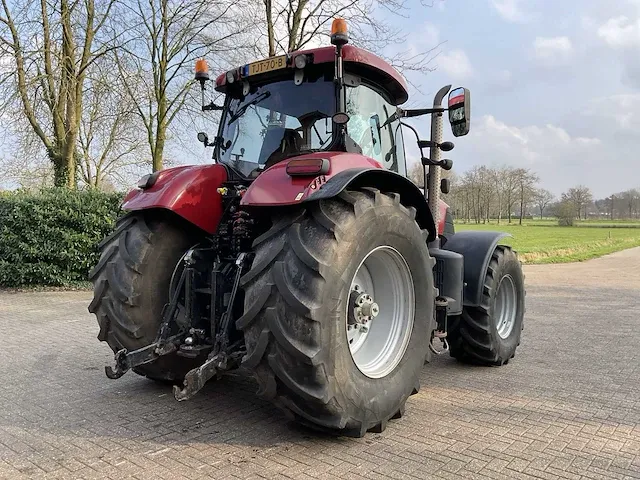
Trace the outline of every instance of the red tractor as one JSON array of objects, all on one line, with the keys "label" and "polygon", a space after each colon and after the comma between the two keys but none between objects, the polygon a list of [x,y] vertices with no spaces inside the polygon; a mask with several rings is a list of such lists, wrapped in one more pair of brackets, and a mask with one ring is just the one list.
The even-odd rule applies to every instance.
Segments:
[{"label": "red tractor", "polygon": [[[523,273],[514,251],[498,244],[504,233],[470,231],[454,233],[451,217],[439,194],[449,188],[439,169],[453,166],[440,152],[452,150],[454,144],[442,141],[443,116],[446,111],[455,137],[469,132],[469,92],[461,87],[450,92],[446,108],[441,105],[449,86],[438,91],[432,108],[413,110],[398,107],[409,99],[405,80],[391,66],[373,54],[349,45],[345,22],[337,19],[332,26],[332,45],[259,61],[229,71],[217,78],[214,88],[226,96],[222,106],[204,102],[208,73],[203,59],[196,64],[196,76],[203,88],[203,111],[220,110],[219,130],[211,143],[203,132],[197,138],[212,149],[214,164],[171,168],[144,176],[122,204],[126,213],[112,234],[101,243],[101,259],[91,273],[95,295],[88,309],[98,317],[99,337],[115,351],[115,367],[105,367],[108,378],[120,378],[128,369],[155,380],[174,383],[174,396],[181,401],[194,395],[208,380],[240,366],[254,375],[261,395],[275,403],[292,419],[317,429],[348,436],[383,431],[388,421],[402,416],[407,398],[418,391],[421,370],[432,354],[448,351],[458,360],[484,365],[503,365],[513,357],[521,335],[525,305]],[[403,118],[431,114],[431,140],[418,140],[424,167],[427,188],[423,192],[407,178],[403,131]]]}]

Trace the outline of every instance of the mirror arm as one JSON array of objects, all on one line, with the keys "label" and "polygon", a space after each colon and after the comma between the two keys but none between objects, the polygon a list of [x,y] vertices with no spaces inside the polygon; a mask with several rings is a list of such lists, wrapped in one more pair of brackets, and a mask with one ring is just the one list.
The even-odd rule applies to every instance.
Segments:
[{"label": "mirror arm", "polygon": [[211,104],[206,105],[202,105],[202,111],[220,111],[224,109],[224,107],[222,106],[217,105],[213,102],[209,103]]},{"label": "mirror arm", "polygon": [[380,128],[383,128],[387,125],[401,118],[407,118],[420,116],[428,114],[438,113],[442,113],[448,109],[443,107],[433,108],[402,110],[399,106],[396,110],[392,115],[388,117],[386,121],[382,124]]},{"label": "mirror arm", "polygon": [[418,109],[404,110],[402,112],[402,117],[406,118],[411,117],[422,116],[422,115],[438,113],[442,113],[448,109],[441,107],[435,107],[433,108]]}]

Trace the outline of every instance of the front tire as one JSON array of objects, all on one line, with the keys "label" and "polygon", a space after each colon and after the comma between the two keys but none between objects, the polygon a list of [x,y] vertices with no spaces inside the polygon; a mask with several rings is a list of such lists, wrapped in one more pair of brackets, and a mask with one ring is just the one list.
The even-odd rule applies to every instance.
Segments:
[{"label": "front tire", "polygon": [[[130,213],[118,221],[115,231],[100,244],[101,259],[89,276],[94,285],[94,298],[87,309],[96,315],[100,329],[97,338],[106,342],[114,352],[124,348],[130,351],[149,345],[155,340],[162,318],[163,307],[169,300],[169,286],[175,267],[186,251],[196,243],[199,233],[174,215],[151,211]],[[161,382],[180,383],[188,371],[202,363],[172,353],[148,364],[133,369],[136,373]]]},{"label": "front tire", "polygon": [[515,356],[516,349],[520,342],[525,306],[525,296],[524,277],[521,265],[515,253],[510,247],[497,246],[493,254],[484,279],[482,303],[479,307],[465,307],[461,316],[449,320],[448,336],[451,356],[463,362],[493,366],[499,366],[505,364]]},{"label": "front tire", "polygon": [[[252,370],[259,384],[259,394],[275,403],[292,419],[311,427],[332,433],[359,437],[370,431],[383,431],[388,420],[402,416],[407,398],[419,390],[419,378],[428,350],[428,341],[434,326],[434,307],[433,262],[428,253],[425,234],[415,222],[415,210],[403,207],[398,194],[384,194],[372,189],[342,193],[338,198],[321,201],[276,219],[272,228],[253,243],[256,254],[251,270],[241,279],[245,289],[245,313],[235,325],[244,332],[247,352],[242,365]],[[377,363],[374,349],[360,356],[350,348],[349,325],[349,311],[353,305],[354,284],[382,275],[381,267],[386,260],[388,268],[396,264],[397,275],[383,292],[372,280],[366,288],[376,287],[372,299],[382,298],[385,303],[379,305],[380,313],[370,324],[371,338],[388,347],[390,354]],[[373,334],[377,326],[383,332],[384,318],[400,320],[389,312],[404,305],[407,323],[388,336]],[[400,285],[411,285],[411,293],[403,296]],[[368,274],[359,273],[369,263]],[[396,335],[398,342],[386,341]],[[361,347],[369,341],[360,339]]]}]

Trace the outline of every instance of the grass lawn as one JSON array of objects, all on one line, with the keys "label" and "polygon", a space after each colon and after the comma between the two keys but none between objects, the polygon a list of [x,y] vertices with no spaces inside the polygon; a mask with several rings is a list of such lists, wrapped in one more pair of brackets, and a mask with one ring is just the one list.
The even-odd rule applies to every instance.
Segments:
[{"label": "grass lawn", "polygon": [[611,224],[609,229],[605,222],[583,222],[579,226],[571,227],[564,227],[554,226],[551,221],[529,220],[527,224],[522,226],[515,224],[510,225],[500,224],[481,225],[456,223],[455,230],[489,230],[502,231],[512,234],[513,238],[504,239],[504,243],[513,246],[523,263],[532,264],[582,261],[629,248],[640,246],[640,225],[631,223],[623,226],[619,223]]}]

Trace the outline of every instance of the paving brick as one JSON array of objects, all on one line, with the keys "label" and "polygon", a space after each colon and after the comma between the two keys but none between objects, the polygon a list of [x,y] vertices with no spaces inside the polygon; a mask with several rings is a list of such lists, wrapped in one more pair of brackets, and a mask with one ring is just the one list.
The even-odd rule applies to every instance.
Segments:
[{"label": "paving brick", "polygon": [[[96,340],[97,325],[86,309],[91,296],[88,292],[0,293],[0,368],[6,388],[0,390],[0,479],[148,479],[336,479],[538,479],[596,480],[640,478],[640,293],[640,248],[582,264],[526,267],[528,288],[526,326],[516,359],[501,368],[471,368],[440,356],[422,371],[422,390],[408,401],[406,415],[381,434],[369,434],[361,439],[331,438],[292,426],[277,409],[256,397],[254,381],[237,374],[209,384],[189,402],[174,402],[170,389],[129,373],[115,382],[104,378],[103,366],[113,361],[110,349]],[[23,348],[27,328],[35,351]],[[607,283],[599,281],[606,273]]]}]

